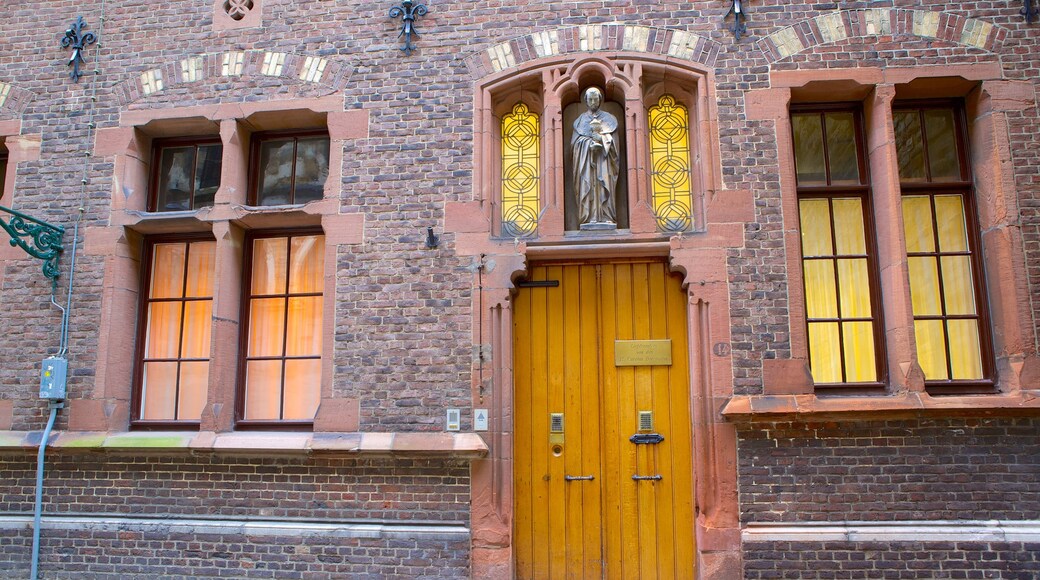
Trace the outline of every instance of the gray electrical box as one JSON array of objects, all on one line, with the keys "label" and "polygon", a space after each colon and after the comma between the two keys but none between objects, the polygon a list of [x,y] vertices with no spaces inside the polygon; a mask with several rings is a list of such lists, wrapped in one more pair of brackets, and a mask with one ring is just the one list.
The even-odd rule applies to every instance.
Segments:
[{"label": "gray electrical box", "polygon": [[67,359],[60,357],[47,357],[42,363],[40,381],[40,390],[39,395],[41,399],[58,400],[64,400],[66,397],[66,386],[68,363]]}]

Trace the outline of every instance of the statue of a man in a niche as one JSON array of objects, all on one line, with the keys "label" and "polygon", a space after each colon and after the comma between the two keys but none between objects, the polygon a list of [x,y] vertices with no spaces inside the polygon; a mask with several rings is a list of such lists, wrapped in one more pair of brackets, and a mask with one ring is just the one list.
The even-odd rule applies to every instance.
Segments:
[{"label": "statue of a man in a niche", "polygon": [[600,109],[604,95],[597,87],[587,89],[582,99],[588,108],[575,122],[571,141],[573,190],[576,196],[579,213],[579,226],[582,230],[607,229],[616,229],[615,197],[619,171],[619,150],[614,136],[618,127],[618,121],[614,116]]}]

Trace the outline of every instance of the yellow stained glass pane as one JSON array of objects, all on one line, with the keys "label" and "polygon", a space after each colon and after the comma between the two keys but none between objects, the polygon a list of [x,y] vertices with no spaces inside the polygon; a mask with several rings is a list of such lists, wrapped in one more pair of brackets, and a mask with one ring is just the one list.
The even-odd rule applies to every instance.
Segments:
[{"label": "yellow stained glass pane", "polygon": [[665,95],[648,111],[650,134],[651,176],[653,207],[659,228],[664,231],[686,231],[692,224],[692,204],[690,182],[690,158],[688,114],[686,108],[669,95]]},{"label": "yellow stained glass pane", "polygon": [[809,319],[826,318],[834,318],[838,317],[837,298],[833,262],[829,260],[803,260],[805,283],[807,315]]},{"label": "yellow stained glass pane", "polygon": [[833,256],[833,249],[831,237],[831,219],[828,199],[803,199],[799,202],[803,257],[818,256]]},{"label": "yellow stained glass pane", "polygon": [[976,313],[970,260],[968,256],[944,256],[940,258],[942,270],[943,288],[946,311],[947,315],[972,315]]},{"label": "yellow stained glass pane", "polygon": [[877,380],[877,374],[874,341],[873,326],[871,322],[864,321],[860,322],[843,322],[843,336],[846,373],[846,382],[872,382]]},{"label": "yellow stained glass pane", "polygon": [[942,321],[938,320],[915,320],[915,332],[917,347],[918,360],[927,380],[945,380],[949,378],[946,365],[945,334]]},{"label": "yellow stained glass pane", "polygon": [[957,149],[957,143],[953,113],[953,109],[929,109],[924,111],[925,126],[928,142],[928,154],[929,168],[932,181],[956,181],[960,179],[960,161]]},{"label": "yellow stained glass pane", "polygon": [[188,255],[188,266],[185,297],[210,297],[213,293],[213,289],[215,261],[215,242],[211,241],[195,242],[190,244]]},{"label": "yellow stained glass pane", "polygon": [[164,244],[156,244],[153,248],[153,254],[150,287],[150,298],[178,298],[182,296],[184,280],[184,260],[186,248],[186,243],[166,243]]},{"label": "yellow stained glass pane", "polygon": [[968,250],[967,237],[962,197],[958,195],[936,195],[935,199],[936,219],[939,231],[939,244],[941,252],[959,252]]},{"label": "yellow stained glass pane", "polygon": [[860,184],[860,179],[857,144],[855,133],[854,115],[850,112],[838,112],[825,114],[828,148],[827,148],[829,163],[831,185],[839,185]]},{"label": "yellow stained glass pane", "polygon": [[180,396],[177,412],[177,420],[199,420],[206,402],[209,366],[208,362],[194,361],[181,363],[179,392]]},{"label": "yellow stained glass pane", "polygon": [[904,196],[902,200],[903,218],[905,237],[908,252],[914,253],[921,252],[935,252],[931,205],[929,196]]},{"label": "yellow stained glass pane", "polygon": [[906,182],[921,182],[926,180],[924,148],[919,112],[915,111],[898,111],[893,114],[894,129],[897,152],[900,180]]},{"label": "yellow stained glass pane", "polygon": [[539,117],[536,113],[532,113],[524,103],[519,103],[513,107],[512,112],[503,117],[501,128],[502,150],[502,213],[503,233],[509,235],[531,235],[536,230],[540,213],[540,160],[540,136]]},{"label": "yellow stained glass pane", "polygon": [[811,114],[794,114],[791,119],[794,143],[797,175],[797,182],[799,186],[827,185],[823,141],[823,134],[820,114],[813,113]]},{"label": "yellow stained glass pane", "polygon": [[941,308],[938,273],[936,259],[932,257],[908,257],[908,264],[910,279],[913,312],[915,316],[930,315],[938,315],[942,313]]},{"label": "yellow stained glass pane", "polygon": [[983,378],[979,332],[977,320],[949,320],[947,324],[949,335],[951,363],[953,374],[952,378],[966,380]]},{"label": "yellow stained glass pane", "polygon": [[864,318],[871,317],[871,298],[867,259],[838,259],[837,266],[841,297],[841,318]]},{"label": "yellow stained glass pane", "polygon": [[818,383],[838,383],[842,382],[841,372],[840,347],[838,323],[812,323],[808,325],[809,331],[810,365],[814,381]]},{"label": "yellow stained glass pane", "polygon": [[835,242],[838,255],[861,255],[866,254],[862,200],[858,198],[838,198],[832,200],[834,219]]},{"label": "yellow stained glass pane", "polygon": [[286,292],[286,266],[288,238],[280,237],[255,239],[253,243],[251,290],[252,295],[259,295],[282,294]]}]

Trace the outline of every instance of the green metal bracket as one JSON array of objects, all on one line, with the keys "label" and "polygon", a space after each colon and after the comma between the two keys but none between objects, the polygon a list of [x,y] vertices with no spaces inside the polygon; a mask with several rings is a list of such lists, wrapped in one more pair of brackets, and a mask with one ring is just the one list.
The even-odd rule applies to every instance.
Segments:
[{"label": "green metal bracket", "polygon": [[[30,255],[43,261],[42,269],[45,276],[55,282],[60,275],[58,264],[59,258],[64,249],[62,241],[65,228],[45,222],[4,206],[0,206],[0,212],[8,213],[11,217],[6,222],[0,215],[0,225],[11,237],[10,242],[11,246],[19,246]],[[28,243],[28,238],[32,238],[32,244]]]}]

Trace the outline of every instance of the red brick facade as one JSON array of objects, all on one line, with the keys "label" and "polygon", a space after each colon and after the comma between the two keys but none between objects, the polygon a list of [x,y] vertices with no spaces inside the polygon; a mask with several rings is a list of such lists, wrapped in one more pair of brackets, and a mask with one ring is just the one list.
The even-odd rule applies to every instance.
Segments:
[{"label": "red brick facade", "polygon": [[[744,2],[750,25],[740,42],[731,34],[730,2],[430,2],[409,56],[389,3],[185,0],[155,3],[7,1],[0,9],[0,140],[8,158],[1,205],[66,228],[55,301],[64,305],[75,257],[68,343],[68,395],[51,438],[45,472],[42,577],[239,577],[508,578],[513,574],[512,297],[531,262],[660,258],[683,276],[689,311],[691,404],[697,568],[689,578],[1032,578],[1040,573],[1040,357],[1040,113],[1037,108],[1039,23],[1027,24],[1019,2]],[[955,396],[929,392],[920,363],[908,277],[892,111],[894,103],[927,98],[955,101],[964,113],[977,210],[993,388]],[[880,286],[883,384],[872,393],[822,394],[811,375],[790,107],[836,101],[862,111]],[[318,411],[302,430],[242,429],[245,244],[252,232],[302,230],[324,233]],[[0,576],[25,577],[29,568],[36,453],[49,409],[37,396],[40,360],[58,353],[61,316],[38,261],[0,243]],[[178,234],[206,234],[216,245],[206,397],[200,420],[140,431],[138,345],[145,241]],[[626,112],[628,229],[598,236],[566,229],[563,112],[591,85]],[[298,206],[252,207],[253,135],[288,130],[321,131],[331,142],[322,199]],[[692,226],[680,235],[657,229],[649,183],[647,108],[663,94],[675,94],[690,113]],[[542,115],[541,209],[537,236],[521,240],[503,232],[501,208],[501,117],[519,99]],[[222,145],[221,183],[211,207],[189,212],[147,212],[155,139],[208,136]],[[97,34],[78,83],[70,80],[59,40],[77,15]],[[489,429],[475,432],[474,410],[489,410]],[[460,431],[446,430],[446,410],[461,410]]]}]

